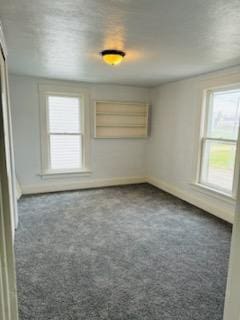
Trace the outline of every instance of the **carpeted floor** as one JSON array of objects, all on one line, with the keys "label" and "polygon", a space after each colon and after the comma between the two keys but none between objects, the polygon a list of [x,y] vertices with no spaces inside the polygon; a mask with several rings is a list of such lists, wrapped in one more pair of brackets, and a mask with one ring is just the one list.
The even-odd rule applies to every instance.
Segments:
[{"label": "carpeted floor", "polygon": [[147,184],[22,197],[19,203],[20,223],[16,236],[16,253],[20,320],[107,320],[222,320],[231,233],[231,226],[201,210]]}]

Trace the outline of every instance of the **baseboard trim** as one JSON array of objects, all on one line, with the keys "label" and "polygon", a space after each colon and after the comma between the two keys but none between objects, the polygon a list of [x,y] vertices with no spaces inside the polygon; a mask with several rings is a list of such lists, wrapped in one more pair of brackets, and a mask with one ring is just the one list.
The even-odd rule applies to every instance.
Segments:
[{"label": "baseboard trim", "polygon": [[169,184],[164,181],[151,177],[119,177],[121,178],[102,179],[90,180],[78,182],[71,182],[62,184],[58,183],[31,185],[22,185],[21,188],[22,194],[36,194],[52,192],[65,191],[95,188],[113,186],[135,184],[146,183],[146,182],[181,199],[202,209],[228,222],[233,223],[234,219],[234,213],[226,210],[220,207],[214,206],[203,200],[198,197],[191,195],[188,193],[184,192],[178,188]]},{"label": "baseboard trim", "polygon": [[122,185],[137,184],[146,182],[146,178],[144,177],[119,177],[121,178],[116,177],[118,178],[104,179],[100,179],[74,182],[70,182],[62,184],[60,182],[48,183],[32,185],[23,185],[21,186],[22,194],[31,194],[46,193],[51,192],[66,191],[82,189],[86,189],[102,187],[115,186]]},{"label": "baseboard trim", "polygon": [[16,195],[18,201],[20,199],[22,195],[22,191],[18,181],[16,178],[15,182],[16,180]]},{"label": "baseboard trim", "polygon": [[169,184],[164,181],[151,177],[146,177],[146,182],[179,198],[204,210],[230,223],[233,223],[234,219],[234,213],[224,209],[223,208],[212,205],[205,201],[188,193],[182,191],[178,188]]}]

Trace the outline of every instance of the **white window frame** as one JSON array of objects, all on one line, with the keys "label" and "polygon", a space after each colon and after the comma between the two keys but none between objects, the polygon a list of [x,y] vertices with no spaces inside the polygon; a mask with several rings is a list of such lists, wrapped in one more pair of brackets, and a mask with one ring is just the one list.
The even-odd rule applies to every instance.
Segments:
[{"label": "white window frame", "polygon": [[[90,128],[89,105],[89,94],[88,90],[70,86],[65,86],[46,84],[39,84],[40,114],[40,119],[41,141],[41,177],[58,177],[78,175],[85,175],[91,173],[90,168]],[[48,120],[49,122],[48,111],[48,97],[51,96],[74,97],[79,98],[80,103],[81,121],[81,131],[80,135],[82,136],[82,168],[77,169],[73,169],[55,170],[50,168],[50,156],[49,129]]]},{"label": "white window frame", "polygon": [[[202,114],[201,118],[200,137],[199,149],[198,156],[197,173],[195,185],[199,186],[208,191],[212,192],[221,196],[225,196],[232,199],[236,198],[237,189],[239,176],[239,168],[240,170],[239,163],[240,159],[239,150],[239,144],[240,126],[238,132],[238,136],[236,139],[214,138],[208,137],[207,133],[209,120],[209,108],[211,108],[211,103],[210,101],[212,93],[216,92],[220,92],[229,91],[240,89],[240,83],[220,86],[216,87],[212,87],[203,91]],[[202,168],[203,164],[202,163],[204,148],[204,143],[207,141],[213,141],[232,144],[236,145],[235,161],[234,170],[232,192],[228,192],[225,188],[217,187],[209,183],[202,183],[201,178]]]}]

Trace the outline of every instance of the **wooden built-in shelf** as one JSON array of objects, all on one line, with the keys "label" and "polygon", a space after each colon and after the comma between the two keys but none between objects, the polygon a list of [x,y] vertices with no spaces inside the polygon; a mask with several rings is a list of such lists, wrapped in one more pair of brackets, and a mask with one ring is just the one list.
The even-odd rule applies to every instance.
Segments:
[{"label": "wooden built-in shelf", "polygon": [[149,108],[148,104],[136,102],[128,102],[106,101],[96,101],[95,108],[95,113],[94,134],[95,138],[143,138],[147,137],[148,133],[148,120]]}]

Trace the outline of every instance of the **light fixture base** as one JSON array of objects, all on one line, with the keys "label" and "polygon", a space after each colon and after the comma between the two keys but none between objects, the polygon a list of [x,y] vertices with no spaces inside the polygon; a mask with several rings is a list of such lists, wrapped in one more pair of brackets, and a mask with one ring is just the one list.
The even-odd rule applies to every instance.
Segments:
[{"label": "light fixture base", "polygon": [[108,50],[103,50],[101,53],[103,59],[105,63],[112,65],[116,65],[122,62],[123,58],[125,57],[126,53],[120,50],[110,49],[106,49]]}]

